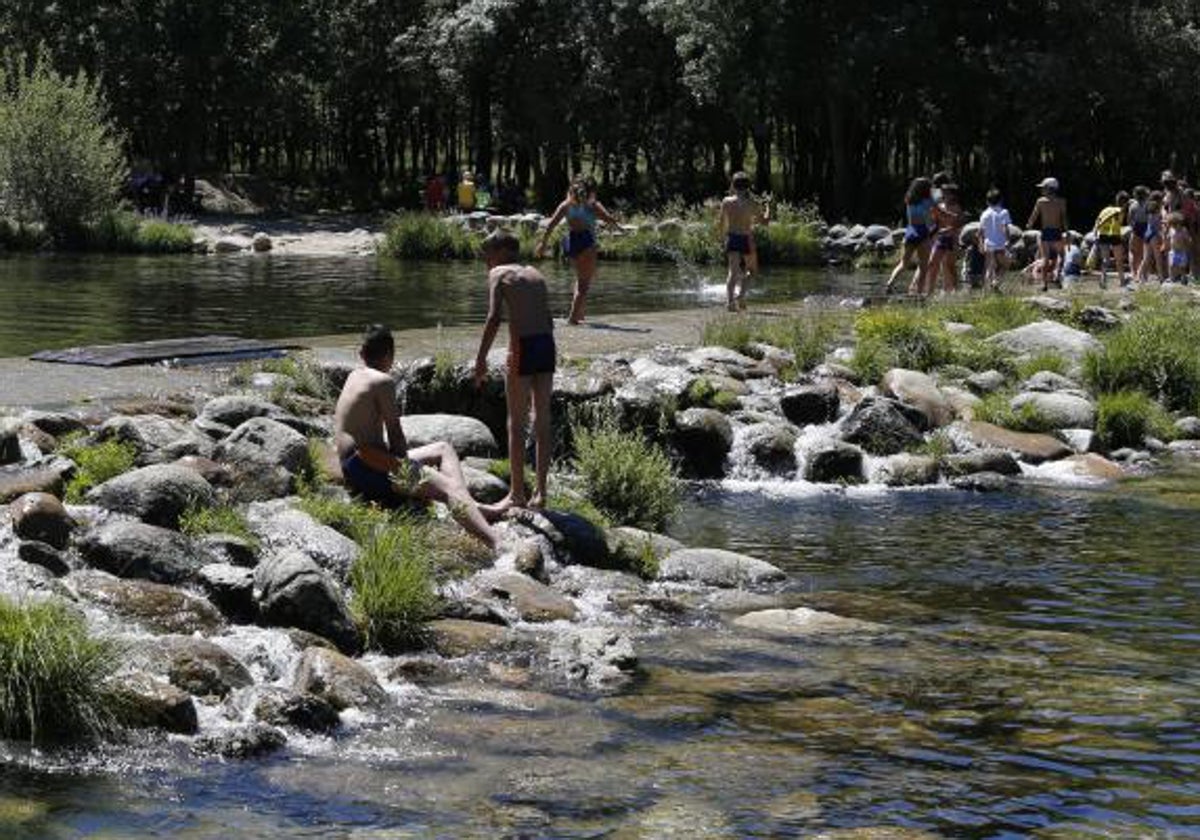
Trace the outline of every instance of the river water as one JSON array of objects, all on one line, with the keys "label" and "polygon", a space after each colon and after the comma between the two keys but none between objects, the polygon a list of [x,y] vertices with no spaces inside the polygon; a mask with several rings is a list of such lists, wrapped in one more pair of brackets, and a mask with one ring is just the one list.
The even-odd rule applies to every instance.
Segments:
[{"label": "river water", "polygon": [[[388,683],[396,708],[384,717],[349,716],[336,738],[292,736],[287,749],[271,758],[229,763],[192,755],[187,739],[153,738],[82,754],[32,753],[15,744],[0,744],[0,838],[148,837],[480,837],[803,837],[837,828],[885,826],[963,838],[1200,837],[1200,586],[1200,475],[1182,472],[1108,489],[1043,485],[1005,494],[975,495],[940,489],[895,492],[869,487],[843,491],[776,482],[693,486],[670,532],[687,544],[732,548],[774,562],[791,574],[781,599],[873,623],[861,633],[787,639],[754,635],[702,611],[667,618],[607,613],[598,599],[594,614],[633,633],[643,670],[637,682],[616,694],[588,692],[543,679],[518,658],[507,669],[467,663],[434,684]],[[233,272],[240,278],[229,291],[271,324],[250,335],[345,331],[352,323],[307,320],[323,293],[391,287],[406,275],[434,285],[389,305],[435,322],[462,301],[421,300],[468,290],[474,270],[359,266],[295,281],[292,309],[256,303],[254,263],[245,260],[207,279],[181,277],[178,290],[144,263],[118,261],[141,272],[143,286],[178,302],[162,318],[232,318],[231,300],[199,301]],[[640,309],[705,295],[667,271],[641,268],[605,291],[611,305]],[[78,328],[87,339],[145,337],[153,306],[117,288],[115,266],[106,287],[137,319],[101,335],[102,318]],[[278,631],[244,630],[220,640],[232,649],[277,657]],[[4,318],[9,352],[24,352],[31,338]],[[79,283],[55,260],[63,289]],[[206,726],[220,723],[214,706],[201,712]],[[827,282],[799,275],[779,285]],[[381,675],[391,667],[379,657],[368,664]],[[479,316],[473,301],[461,317]]]}]

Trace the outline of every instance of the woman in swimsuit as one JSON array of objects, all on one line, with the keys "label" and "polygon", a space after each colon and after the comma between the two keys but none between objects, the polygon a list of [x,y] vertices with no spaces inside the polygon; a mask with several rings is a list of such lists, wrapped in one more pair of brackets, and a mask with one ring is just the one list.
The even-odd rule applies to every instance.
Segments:
[{"label": "woman in swimsuit", "polygon": [[931,216],[935,204],[932,197],[933,184],[928,178],[919,177],[912,182],[905,196],[906,214],[906,226],[901,258],[892,273],[885,287],[886,292],[891,293],[900,275],[916,259],[916,274],[910,292],[919,291],[923,286],[930,256]]},{"label": "woman in swimsuit", "polygon": [[1148,225],[1148,217],[1147,202],[1149,195],[1149,189],[1144,186],[1136,186],[1133,191],[1133,198],[1128,202],[1127,211],[1127,218],[1131,227],[1130,246],[1130,275],[1136,275],[1144,259],[1146,248]]},{"label": "woman in swimsuit", "polygon": [[1150,274],[1161,280],[1166,277],[1164,254],[1162,248],[1163,241],[1162,232],[1162,208],[1163,194],[1157,190],[1150,194],[1146,204],[1147,212],[1147,224],[1144,240],[1144,254],[1137,271],[1138,282],[1144,282]]},{"label": "woman in swimsuit", "polygon": [[574,266],[576,279],[568,322],[574,326],[584,320],[586,299],[591,284],[595,277],[598,253],[595,232],[598,219],[611,227],[618,228],[620,223],[603,206],[597,199],[595,182],[590,178],[576,178],[571,184],[566,198],[554,212],[535,252],[538,259],[544,256],[552,232],[563,218],[567,219],[568,231],[563,244],[565,254]]},{"label": "woman in swimsuit", "polygon": [[945,267],[944,291],[950,292],[955,290],[957,282],[957,251],[960,232],[965,223],[965,216],[959,202],[959,191],[957,185],[947,184],[942,189],[943,201],[932,210],[931,218],[938,228],[930,259],[927,275],[927,282],[920,291],[925,294],[931,294],[937,282],[940,270]]}]

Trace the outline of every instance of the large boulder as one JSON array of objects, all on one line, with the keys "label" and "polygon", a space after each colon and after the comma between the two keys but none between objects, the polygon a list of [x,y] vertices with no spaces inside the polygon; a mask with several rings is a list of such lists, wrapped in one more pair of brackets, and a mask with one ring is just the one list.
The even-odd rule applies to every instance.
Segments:
[{"label": "large boulder", "polygon": [[134,415],[118,415],[108,419],[96,431],[97,440],[113,440],[132,444],[137,452],[137,463],[143,465],[170,462],[187,455],[211,455],[211,442],[182,421],[154,414],[138,414]]},{"label": "large boulder", "polygon": [[1020,460],[1033,464],[1060,459],[1072,454],[1071,448],[1059,440],[1049,435],[1017,432],[979,421],[973,421],[960,427],[966,438],[975,447],[985,449],[1001,449],[1015,453]]},{"label": "large boulder", "polygon": [[595,688],[612,687],[627,680],[636,668],[638,661],[629,637],[618,629],[600,627],[573,629],[556,637],[552,643],[549,657],[552,666],[571,680],[581,682]]},{"label": "large boulder", "polygon": [[1017,395],[1011,402],[1011,407],[1015,412],[1032,411],[1044,423],[1056,429],[1091,429],[1095,426],[1096,412],[1094,405],[1088,400],[1070,393],[1032,391]]},{"label": "large boulder", "polygon": [[832,441],[811,450],[807,453],[804,476],[807,481],[825,484],[858,484],[864,480],[864,452],[859,447],[839,441]]},{"label": "large boulder", "polygon": [[254,572],[250,569],[224,563],[211,563],[200,568],[198,574],[199,583],[211,603],[215,605],[227,619],[233,622],[245,624],[256,620],[258,615],[257,604],[253,595]]},{"label": "large boulder", "polygon": [[259,397],[243,394],[218,396],[204,404],[193,424],[199,429],[214,438],[225,437],[243,423],[252,418],[261,417],[283,420],[290,415],[277,405]]},{"label": "large boulder", "polygon": [[1056,352],[1076,362],[1080,361],[1087,352],[1100,349],[1100,343],[1090,334],[1051,320],[1042,320],[1015,329],[993,334],[988,341],[1018,356],[1025,356],[1051,352]]},{"label": "large boulder", "polygon": [[705,548],[693,548],[674,551],[662,559],[659,565],[658,580],[687,582],[722,587],[734,587],[767,583],[782,580],[786,574],[774,565],[750,556],[724,550]]},{"label": "large boulder", "polygon": [[134,654],[141,655],[155,668],[165,674],[171,684],[195,696],[225,698],[234,690],[252,685],[253,679],[249,671],[237,658],[214,642],[190,636],[169,635],[156,638]]},{"label": "large boulder", "polygon": [[305,512],[275,502],[253,504],[248,507],[247,521],[263,546],[272,551],[295,551],[309,558],[340,581],[348,579],[350,568],[359,555],[360,549],[355,542],[339,532],[315,520]]},{"label": "large boulder", "polygon": [[774,423],[758,423],[744,430],[742,434],[746,450],[756,465],[761,469],[773,475],[790,476],[795,472],[797,465],[795,449],[797,438],[795,430],[790,426]]},{"label": "large boulder", "polygon": [[935,458],[919,455],[903,453],[888,457],[879,467],[875,477],[880,482],[891,487],[900,487],[923,486],[937,483],[939,476],[939,467]]},{"label": "large boulder", "polygon": [[261,620],[271,625],[299,628],[327,638],[345,652],[353,654],[360,649],[360,641],[358,631],[339,589],[326,573],[309,557],[293,549],[285,549],[268,554],[254,571],[254,594]]},{"label": "large boulder", "polygon": [[66,548],[76,523],[56,497],[46,493],[28,493],[13,501],[8,508],[14,532],[22,539],[42,542],[60,550]]},{"label": "large boulder", "polygon": [[955,418],[955,410],[931,377],[922,372],[897,368],[890,370],[884,375],[880,388],[885,396],[891,397],[916,410],[925,421],[923,428],[928,429],[938,428],[950,424]]},{"label": "large boulder", "polygon": [[573,620],[579,611],[571,600],[547,586],[523,574],[489,570],[477,574],[470,582],[471,587],[482,600],[498,601],[515,612],[519,619],[528,622],[547,622],[559,620]]},{"label": "large boulder", "polygon": [[181,734],[194,734],[199,728],[197,711],[190,695],[174,686],[143,673],[125,674],[113,682],[114,696],[118,719],[123,725],[133,728],[153,728]]},{"label": "large boulder", "polygon": [[837,418],[840,405],[840,396],[837,388],[833,383],[800,386],[787,389],[780,398],[780,408],[787,420],[797,426],[829,423]]},{"label": "large boulder", "polygon": [[729,419],[714,409],[692,408],[675,414],[675,425],[672,441],[683,460],[683,470],[687,475],[697,478],[718,478],[724,474],[724,462],[733,444],[733,429]]},{"label": "large boulder", "polygon": [[202,558],[191,541],[174,531],[141,522],[116,521],[105,524],[86,533],[79,542],[80,553],[88,564],[123,578],[137,578],[159,583],[176,584],[192,579],[202,563]]},{"label": "large boulder", "polygon": [[211,485],[196,471],[172,464],[158,464],[137,469],[111,479],[92,489],[88,494],[88,500],[106,509],[134,516],[148,523],[169,528],[177,527],[181,516],[191,507],[208,507],[214,504],[215,496]]},{"label": "large boulder", "polygon": [[858,404],[844,423],[842,429],[842,438],[849,443],[854,444],[873,455],[892,455],[923,443],[923,436],[909,413],[896,401],[880,397],[866,397]]},{"label": "large boulder", "polygon": [[350,708],[375,709],[387,704],[388,696],[373,675],[364,667],[341,653],[318,647],[313,647],[304,651],[295,676],[293,687],[295,691],[313,695],[327,702],[334,710],[339,711]]},{"label": "large boulder", "polygon": [[499,452],[496,439],[489,427],[476,418],[449,414],[404,415],[401,419],[402,430],[409,446],[413,448],[436,442],[448,442],[460,457],[474,456],[493,457]]},{"label": "large boulder", "polygon": [[308,465],[309,459],[307,439],[300,433],[278,421],[265,417],[255,417],[244,422],[216,447],[216,457],[221,461],[252,470],[263,468],[280,468],[293,475],[303,471]]},{"label": "large boulder", "polygon": [[74,571],[62,579],[62,583],[76,598],[96,604],[124,619],[156,632],[185,634],[214,632],[222,626],[222,618],[219,612],[206,601],[176,587],[139,580],[123,580],[95,570]]}]

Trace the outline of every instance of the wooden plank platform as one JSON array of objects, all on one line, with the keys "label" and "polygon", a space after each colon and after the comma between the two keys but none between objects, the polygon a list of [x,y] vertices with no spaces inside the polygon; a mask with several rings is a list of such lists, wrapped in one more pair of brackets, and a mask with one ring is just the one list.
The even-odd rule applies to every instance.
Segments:
[{"label": "wooden plank platform", "polygon": [[160,340],[121,344],[99,345],[40,351],[29,358],[36,361],[110,368],[134,365],[145,365],[168,361],[184,364],[198,364],[216,362],[229,362],[283,356],[289,349],[302,349],[302,345],[284,341],[264,341],[230,336],[213,335],[207,336]]}]

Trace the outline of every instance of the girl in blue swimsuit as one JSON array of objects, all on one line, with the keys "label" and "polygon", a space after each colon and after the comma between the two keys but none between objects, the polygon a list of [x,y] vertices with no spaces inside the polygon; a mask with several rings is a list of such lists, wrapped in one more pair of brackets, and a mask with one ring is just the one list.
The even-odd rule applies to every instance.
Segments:
[{"label": "girl in blue swimsuit", "polygon": [[552,232],[563,219],[567,221],[568,233],[563,242],[564,253],[575,267],[576,280],[568,323],[577,325],[584,320],[586,299],[591,284],[595,277],[598,253],[595,232],[598,219],[613,228],[619,227],[619,223],[597,199],[595,182],[590,178],[578,178],[571,184],[566,198],[558,207],[552,216],[535,253],[539,259],[544,256]]},{"label": "girl in blue swimsuit", "polygon": [[935,204],[932,194],[933,188],[932,182],[927,178],[919,177],[912,182],[905,197],[906,213],[906,226],[902,254],[885,287],[886,292],[891,293],[901,273],[912,264],[914,257],[916,261],[916,273],[913,283],[913,288],[919,291],[923,287],[930,256],[932,230],[932,215]]}]

